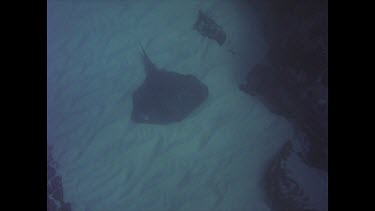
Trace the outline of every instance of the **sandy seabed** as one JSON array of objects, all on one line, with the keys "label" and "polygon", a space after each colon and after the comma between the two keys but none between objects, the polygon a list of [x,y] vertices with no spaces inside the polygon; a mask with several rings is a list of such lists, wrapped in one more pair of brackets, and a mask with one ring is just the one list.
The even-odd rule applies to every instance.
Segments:
[{"label": "sandy seabed", "polygon": [[[64,201],[70,202],[74,211],[221,211],[270,210],[264,201],[264,194],[261,183],[265,167],[280,148],[292,135],[293,129],[285,119],[271,113],[256,99],[240,91],[238,85],[250,67],[262,58],[267,47],[255,22],[252,32],[243,32],[243,21],[231,1],[205,0],[87,1],[49,0],[48,5],[48,141],[53,147],[53,155],[59,164],[58,173],[63,177]],[[130,121],[132,106],[131,94],[142,82],[145,76],[141,60],[139,42],[143,44],[151,60],[159,67],[185,74],[193,74],[209,87],[209,98],[184,121],[168,125],[156,125],[136,124]],[[197,17],[197,9],[204,9],[227,32],[228,41],[221,47],[214,41],[203,37],[191,28]],[[230,53],[227,49],[233,49],[241,55],[246,55],[246,61]],[[243,39],[253,44],[251,49],[242,49]]]}]

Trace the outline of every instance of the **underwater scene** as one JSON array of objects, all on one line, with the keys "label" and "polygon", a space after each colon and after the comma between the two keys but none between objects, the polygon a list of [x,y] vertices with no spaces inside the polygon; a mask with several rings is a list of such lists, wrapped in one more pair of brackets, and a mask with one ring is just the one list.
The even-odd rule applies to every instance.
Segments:
[{"label": "underwater scene", "polygon": [[250,0],[47,0],[47,211],[308,211],[328,211],[328,1],[319,0]]}]

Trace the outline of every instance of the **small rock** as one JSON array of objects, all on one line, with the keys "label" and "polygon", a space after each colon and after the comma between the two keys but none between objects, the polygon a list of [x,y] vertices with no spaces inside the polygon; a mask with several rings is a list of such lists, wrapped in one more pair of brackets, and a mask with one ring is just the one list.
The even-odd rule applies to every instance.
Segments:
[{"label": "small rock", "polygon": [[62,187],[62,181],[60,176],[56,176],[52,179],[51,184],[51,185],[54,190],[59,189],[63,188]]},{"label": "small rock", "polygon": [[47,197],[47,210],[50,211],[57,211],[58,209],[58,207],[54,200],[51,199]]},{"label": "small rock", "polygon": [[60,211],[71,211],[71,207],[70,203],[65,203],[61,206]]},{"label": "small rock", "polygon": [[63,200],[63,190],[64,189],[60,188],[56,190],[55,190],[52,195],[54,199],[59,201],[62,202]]},{"label": "small rock", "polygon": [[216,40],[219,44],[219,45],[223,45],[226,39],[226,34],[222,28],[222,27],[215,23],[215,21],[213,20],[205,14],[200,10],[199,10],[198,14],[198,18],[194,25],[193,29],[197,30],[202,36],[207,37],[210,39]]},{"label": "small rock", "polygon": [[52,166],[47,164],[47,177],[48,179],[51,178],[56,175],[56,171]]}]

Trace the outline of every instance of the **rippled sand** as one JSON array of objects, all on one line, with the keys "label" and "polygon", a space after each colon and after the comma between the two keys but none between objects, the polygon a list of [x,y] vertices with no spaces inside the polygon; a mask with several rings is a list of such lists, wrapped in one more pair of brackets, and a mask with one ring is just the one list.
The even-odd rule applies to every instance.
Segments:
[{"label": "rippled sand", "polygon": [[[239,90],[238,85],[248,68],[262,58],[266,47],[255,24],[251,36],[242,36],[243,22],[229,1],[187,1],[183,0],[145,1],[52,1],[48,2],[48,142],[55,147],[53,153],[59,165],[58,173],[63,177],[64,199],[72,204],[73,211],[172,211],[269,210],[265,204],[261,182],[265,166],[282,145],[292,135],[292,129],[286,120],[269,112],[262,103]],[[132,108],[131,95],[145,78],[138,40],[142,42],[150,58],[159,67],[185,74],[194,74],[209,87],[210,97],[184,121],[166,126],[135,124],[129,120]],[[222,46],[192,30],[198,10],[204,8],[227,33],[228,41]],[[240,49],[243,38],[254,43],[252,49]],[[227,50],[233,49],[241,53],[234,55]],[[246,55],[246,62],[238,55]]]}]

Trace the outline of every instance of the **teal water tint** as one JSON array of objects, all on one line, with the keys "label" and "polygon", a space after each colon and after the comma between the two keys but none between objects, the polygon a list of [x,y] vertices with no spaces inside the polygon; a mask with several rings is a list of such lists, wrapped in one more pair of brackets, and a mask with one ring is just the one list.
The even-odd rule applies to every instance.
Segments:
[{"label": "teal water tint", "polygon": [[[261,181],[264,167],[290,135],[292,130],[286,120],[272,114],[260,102],[239,91],[235,72],[245,64],[250,65],[260,59],[266,47],[256,27],[250,39],[254,44],[252,49],[241,49],[241,22],[234,8],[229,2],[217,1],[154,1],[57,1],[49,0],[48,8],[48,143],[54,146],[54,156],[58,163],[64,189],[64,199],[71,203],[73,210],[110,211],[174,210],[269,210],[264,203]],[[138,41],[142,42],[150,57],[157,66],[183,74],[193,74],[209,87],[210,94],[207,100],[185,120],[172,125],[151,125],[137,124],[130,121],[132,107],[131,94],[142,82],[145,76]],[[205,38],[191,28],[199,8],[208,11],[227,32],[230,42],[221,46],[214,41]],[[234,48],[254,56],[254,61],[243,62],[225,49]]]}]

